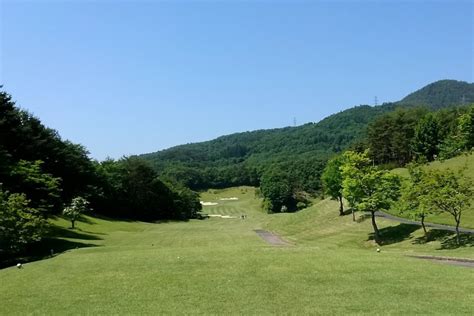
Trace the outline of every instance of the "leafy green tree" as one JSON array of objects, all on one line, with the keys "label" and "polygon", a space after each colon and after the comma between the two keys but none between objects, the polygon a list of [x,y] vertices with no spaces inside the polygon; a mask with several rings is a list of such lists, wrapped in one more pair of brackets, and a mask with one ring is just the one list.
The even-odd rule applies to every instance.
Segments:
[{"label": "leafy green tree", "polygon": [[13,168],[11,175],[13,182],[11,186],[13,191],[25,193],[30,200],[30,205],[45,215],[57,212],[61,204],[61,187],[60,189],[61,179],[43,172],[41,167],[44,163],[40,160],[34,161],[30,161],[20,160]]},{"label": "leafy green tree", "polygon": [[260,189],[264,197],[267,209],[270,213],[281,212],[284,206],[287,209],[293,209],[294,204],[296,204],[293,197],[293,191],[290,179],[287,173],[279,169],[270,169],[262,177]]},{"label": "leafy green tree", "polygon": [[455,156],[459,154],[464,151],[471,150],[474,146],[474,105],[468,111],[459,115],[456,120],[456,124],[440,146],[440,155],[442,159],[447,159]]},{"label": "leafy green tree", "polygon": [[48,224],[39,211],[29,206],[29,201],[24,194],[10,194],[0,189],[0,255],[5,254],[13,254],[23,250],[25,246],[33,242],[39,241],[43,237],[47,230]]},{"label": "leafy green tree", "polygon": [[322,175],[322,181],[324,190],[326,194],[330,195],[332,199],[338,200],[340,205],[339,210],[340,217],[344,215],[343,199],[342,190],[342,180],[341,167],[343,163],[343,159],[340,155],[328,161]]},{"label": "leafy green tree", "polygon": [[432,170],[427,173],[427,180],[426,180],[428,188],[426,197],[428,206],[433,208],[440,212],[444,212],[449,214],[454,218],[456,225],[456,239],[458,244],[460,244],[460,235],[459,228],[463,211],[468,211],[471,203],[472,196],[474,192],[472,188],[472,181],[463,175],[462,170],[458,172],[454,172],[450,170]]},{"label": "leafy green tree", "polygon": [[413,141],[413,148],[415,156],[418,160],[425,161],[433,161],[439,152],[439,146],[441,141],[439,133],[440,129],[440,126],[438,121],[434,115],[428,112],[418,123],[415,128],[415,133]]},{"label": "leafy green tree", "polygon": [[63,215],[67,217],[71,222],[71,228],[74,229],[75,227],[75,221],[81,217],[86,211],[88,211],[89,202],[85,199],[82,197],[77,197],[72,200],[70,205],[63,209]]},{"label": "leafy green tree", "polygon": [[420,220],[426,238],[427,235],[427,230],[425,224],[425,218],[429,215],[438,212],[430,206],[430,202],[428,197],[430,192],[430,182],[425,171],[418,167],[409,166],[410,179],[404,182],[402,186],[400,204],[400,210],[404,213],[410,214],[414,218]]},{"label": "leafy green tree", "polygon": [[357,202],[359,198],[363,193],[359,184],[359,179],[356,177],[360,176],[360,171],[370,166],[371,162],[368,156],[368,152],[366,151],[362,153],[351,151],[345,151],[342,156],[342,164],[340,168],[342,179],[342,194],[347,200],[351,209],[353,222],[355,219],[355,214]]},{"label": "leafy green tree", "polygon": [[343,192],[346,197],[349,197],[351,202],[358,211],[365,212],[370,212],[372,224],[374,231],[374,238],[377,243],[381,243],[380,234],[375,218],[375,213],[380,210],[387,210],[395,200],[399,197],[400,183],[400,178],[396,175],[389,172],[370,165],[368,162],[367,152],[360,154],[352,152],[346,152],[344,156],[346,160],[342,167],[343,181]]}]

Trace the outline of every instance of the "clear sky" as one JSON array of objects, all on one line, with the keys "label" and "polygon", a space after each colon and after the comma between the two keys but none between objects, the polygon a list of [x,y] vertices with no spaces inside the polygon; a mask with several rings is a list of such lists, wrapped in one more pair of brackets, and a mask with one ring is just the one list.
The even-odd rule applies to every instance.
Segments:
[{"label": "clear sky", "polygon": [[414,90],[439,79],[455,79],[473,82],[473,27],[473,1],[286,1],[73,1],[16,1],[0,0],[0,82],[20,106],[35,114],[48,126],[58,130],[63,137],[85,145],[96,159],[149,152],[184,143],[206,140],[234,132],[292,125],[295,116],[298,124],[317,121],[328,115],[359,104],[374,104],[374,95],[381,102],[398,100]]}]

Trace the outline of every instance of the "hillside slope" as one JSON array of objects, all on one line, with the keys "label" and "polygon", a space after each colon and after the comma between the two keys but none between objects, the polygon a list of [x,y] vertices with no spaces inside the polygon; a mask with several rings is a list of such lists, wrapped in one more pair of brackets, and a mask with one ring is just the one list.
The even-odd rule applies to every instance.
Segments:
[{"label": "hillside slope", "polygon": [[410,94],[397,103],[399,104],[420,105],[427,106],[433,109],[438,109],[450,106],[463,104],[474,103],[474,83],[469,83],[461,81],[451,80],[441,80],[430,84]]},{"label": "hillside slope", "polygon": [[[317,190],[319,186],[319,176],[326,160],[334,154],[346,149],[364,138],[368,124],[381,115],[402,106],[426,105],[432,108],[438,108],[461,102],[461,96],[465,96],[464,100],[474,100],[474,84],[451,80],[446,80],[433,83],[409,95],[401,101],[374,107],[362,105],[334,114],[316,123],[309,123],[302,126],[238,133],[220,137],[211,141],[182,145],[153,153],[146,154],[139,156],[149,161],[162,174],[179,180],[194,189],[205,189],[211,187],[226,187],[240,185],[257,185],[262,172],[271,164],[279,164],[285,169],[294,171],[295,176],[302,179],[302,187],[307,190]],[[311,174],[311,179],[304,178]]]},{"label": "hillside slope", "polygon": [[[438,161],[428,164],[423,168],[432,169],[442,169],[440,170],[449,169],[455,171],[465,168],[466,169],[462,172],[474,182],[474,153],[469,155],[462,155],[442,162]],[[461,223],[461,227],[474,228],[474,198],[473,196],[471,207],[463,212]],[[450,225],[455,225],[454,219],[449,214],[438,214],[436,215],[429,215],[426,219],[426,221],[436,223]],[[399,168],[393,170],[393,172],[403,177],[407,177],[409,176],[407,168]],[[389,212],[394,215],[407,218],[407,214],[400,213],[394,209]]]}]

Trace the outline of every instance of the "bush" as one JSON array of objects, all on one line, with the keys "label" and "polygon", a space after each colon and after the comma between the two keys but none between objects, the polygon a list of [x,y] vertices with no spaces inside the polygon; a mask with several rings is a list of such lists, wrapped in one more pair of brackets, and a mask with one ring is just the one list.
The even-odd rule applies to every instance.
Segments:
[{"label": "bush", "polygon": [[13,254],[21,251],[29,244],[41,240],[45,233],[47,228],[47,222],[37,209],[29,207],[29,201],[24,194],[9,194],[0,190],[0,254]]}]

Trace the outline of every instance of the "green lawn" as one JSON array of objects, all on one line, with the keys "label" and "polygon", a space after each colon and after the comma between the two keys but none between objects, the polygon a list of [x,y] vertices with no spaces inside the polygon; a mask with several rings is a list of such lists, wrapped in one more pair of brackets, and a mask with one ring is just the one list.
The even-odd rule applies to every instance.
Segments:
[{"label": "green lawn", "polygon": [[[462,155],[442,162],[436,161],[425,166],[425,168],[432,169],[444,169],[459,170],[462,168],[466,168],[463,173],[474,181],[474,154],[470,155]],[[474,198],[473,196],[472,204],[470,208],[464,211],[461,220],[461,227],[474,228]],[[451,225],[455,226],[455,222],[452,216],[448,214],[443,213],[441,214],[431,215],[426,218],[426,221],[443,224]],[[393,172],[403,177],[407,177],[409,176],[407,168],[397,168]],[[390,213],[402,217],[406,217],[406,214],[401,214],[395,210],[391,210]]]},{"label": "green lawn", "polygon": [[[68,244],[72,249],[49,259],[25,264],[23,269],[11,268],[0,270],[0,315],[31,314],[61,315],[66,314],[328,314],[474,314],[474,269],[441,264],[408,257],[407,254],[428,254],[474,258],[474,248],[468,246],[452,249],[445,239],[424,244],[419,242],[420,229],[386,221],[380,222],[386,244],[379,254],[370,238],[371,225],[368,221],[352,222],[350,216],[338,217],[337,203],[328,200],[316,202],[312,207],[295,214],[264,214],[252,188],[235,188],[204,193],[201,200],[220,204],[204,208],[207,213],[235,216],[248,215],[246,220],[217,218],[185,222],[150,223],[111,221],[88,217],[86,222],[79,222],[77,231],[65,230],[69,223],[60,219],[56,220],[57,232],[69,232]],[[279,234],[293,245],[281,247],[270,246],[253,232],[259,227]],[[238,201],[220,201],[225,197],[238,197]]]}]

